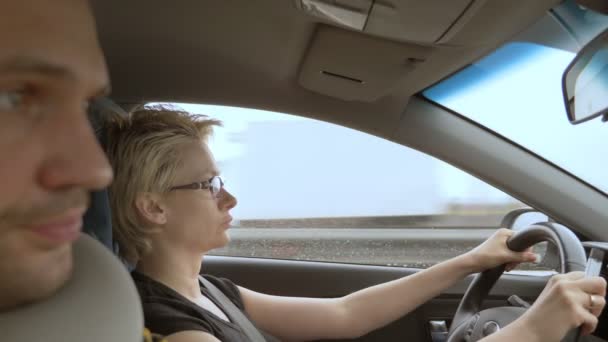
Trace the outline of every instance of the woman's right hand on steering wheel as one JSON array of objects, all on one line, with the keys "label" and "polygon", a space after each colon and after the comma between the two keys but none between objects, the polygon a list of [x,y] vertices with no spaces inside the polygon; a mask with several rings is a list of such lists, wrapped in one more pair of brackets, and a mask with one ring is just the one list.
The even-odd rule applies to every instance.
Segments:
[{"label": "woman's right hand on steering wheel", "polygon": [[603,277],[591,277],[585,278],[584,272],[571,272],[571,273],[555,275],[550,279],[545,288],[533,305],[521,318],[522,328],[526,330],[539,341],[560,341],[570,330],[582,326],[582,335],[588,335],[595,330],[598,322],[598,317],[601,313],[605,305],[606,281]]}]

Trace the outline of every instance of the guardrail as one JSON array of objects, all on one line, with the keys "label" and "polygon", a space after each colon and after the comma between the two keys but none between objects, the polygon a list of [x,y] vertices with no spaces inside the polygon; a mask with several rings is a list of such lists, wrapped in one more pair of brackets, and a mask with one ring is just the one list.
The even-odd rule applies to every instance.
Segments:
[{"label": "guardrail", "polygon": [[[232,228],[229,232],[232,241],[224,248],[212,251],[211,255],[217,255],[316,261],[425,268],[463,253],[473,248],[489,237],[496,229],[447,228],[436,229],[430,228],[387,229],[367,228],[346,229],[328,228]],[[534,264],[525,264],[519,268],[532,270],[543,269]],[[536,253],[544,253],[543,246],[536,248]]]}]

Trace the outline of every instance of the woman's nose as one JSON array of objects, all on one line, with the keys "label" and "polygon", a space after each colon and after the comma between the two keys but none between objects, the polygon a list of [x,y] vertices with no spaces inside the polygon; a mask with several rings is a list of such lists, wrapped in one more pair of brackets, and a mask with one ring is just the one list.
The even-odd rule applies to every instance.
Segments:
[{"label": "woman's nose", "polygon": [[219,202],[219,206],[221,210],[225,210],[226,211],[231,209],[235,207],[238,203],[236,198],[229,192],[224,188],[222,188],[219,198],[220,198]]}]

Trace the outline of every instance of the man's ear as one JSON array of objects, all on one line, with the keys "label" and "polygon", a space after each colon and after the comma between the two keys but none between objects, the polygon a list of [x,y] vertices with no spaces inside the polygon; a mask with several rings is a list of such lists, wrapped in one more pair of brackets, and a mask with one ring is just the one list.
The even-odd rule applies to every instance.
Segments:
[{"label": "man's ear", "polygon": [[166,211],[162,202],[161,196],[153,193],[146,192],[144,193],[139,193],[136,197],[135,202],[135,206],[140,216],[154,224],[161,225],[165,224],[167,221],[166,215]]}]

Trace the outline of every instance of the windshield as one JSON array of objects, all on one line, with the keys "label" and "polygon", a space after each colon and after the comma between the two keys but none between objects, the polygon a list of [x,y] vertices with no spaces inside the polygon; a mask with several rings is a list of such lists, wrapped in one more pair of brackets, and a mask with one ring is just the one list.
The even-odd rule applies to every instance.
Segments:
[{"label": "windshield", "polygon": [[561,79],[563,72],[575,55],[571,52],[529,42],[512,42],[503,46],[490,55],[480,60],[447,79],[428,89],[423,94],[427,98],[469,118],[530,150],[571,173],[603,192],[608,194],[608,160],[605,156],[608,149],[608,127],[599,120],[595,120],[582,125],[574,126],[569,123],[566,116],[561,87]]}]

